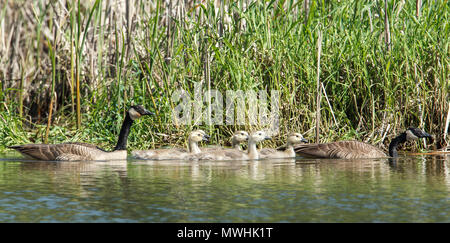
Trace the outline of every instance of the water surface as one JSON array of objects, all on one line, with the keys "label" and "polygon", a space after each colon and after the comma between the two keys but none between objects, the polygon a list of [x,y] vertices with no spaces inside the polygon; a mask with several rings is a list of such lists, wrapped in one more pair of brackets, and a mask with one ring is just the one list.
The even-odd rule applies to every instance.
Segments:
[{"label": "water surface", "polygon": [[450,173],[449,166],[450,156],[417,156],[401,157],[395,164],[386,159],[364,160],[321,160],[307,159],[270,161],[210,162],[163,161],[158,162],[133,160],[108,162],[42,162],[19,160],[18,154],[4,155],[0,163],[0,222],[450,222]]}]

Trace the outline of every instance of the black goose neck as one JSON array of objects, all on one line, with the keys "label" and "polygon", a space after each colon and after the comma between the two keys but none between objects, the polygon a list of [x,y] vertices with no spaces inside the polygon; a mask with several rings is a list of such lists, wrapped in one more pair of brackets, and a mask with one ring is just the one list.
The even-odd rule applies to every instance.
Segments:
[{"label": "black goose neck", "polygon": [[127,112],[123,123],[120,131],[116,147],[115,146],[114,151],[117,150],[126,150],[127,143],[127,139],[130,132],[131,127],[133,123],[133,121],[128,113],[129,112]]},{"label": "black goose neck", "polygon": [[403,133],[401,134],[392,140],[389,146],[389,155],[392,157],[398,157],[397,146],[401,143],[407,142],[406,141],[406,133]]}]

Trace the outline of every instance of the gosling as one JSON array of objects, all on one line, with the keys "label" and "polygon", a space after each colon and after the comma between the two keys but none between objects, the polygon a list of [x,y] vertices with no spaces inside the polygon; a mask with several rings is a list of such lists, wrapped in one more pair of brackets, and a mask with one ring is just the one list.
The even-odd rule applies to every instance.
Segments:
[{"label": "gosling", "polygon": [[163,149],[144,150],[140,150],[132,151],[132,156],[136,159],[162,160],[178,159],[183,159],[188,155],[201,153],[198,143],[202,141],[208,141],[210,137],[204,131],[200,130],[196,130],[191,133],[188,138],[188,151],[179,148]]},{"label": "gosling", "polygon": [[263,131],[257,131],[250,136],[248,140],[248,151],[241,151],[236,149],[230,150],[223,150],[207,151],[200,153],[191,155],[186,157],[186,159],[193,160],[255,160],[259,159],[259,154],[257,149],[256,144],[265,140],[272,139]]},{"label": "gosling", "polygon": [[242,151],[241,144],[241,143],[246,142],[247,142],[249,138],[249,134],[245,131],[236,131],[237,132],[234,132],[232,138],[231,136],[232,146],[233,147],[229,148],[213,147],[201,148],[202,152],[206,152],[222,150],[233,150]]},{"label": "gosling", "polygon": [[308,143],[308,139],[307,141],[300,133],[292,133],[288,136],[286,145],[284,151],[280,151],[276,149],[270,148],[264,148],[260,150],[260,157],[261,159],[274,158],[294,158],[296,155],[294,148],[294,145],[297,144],[304,142],[304,143]]}]

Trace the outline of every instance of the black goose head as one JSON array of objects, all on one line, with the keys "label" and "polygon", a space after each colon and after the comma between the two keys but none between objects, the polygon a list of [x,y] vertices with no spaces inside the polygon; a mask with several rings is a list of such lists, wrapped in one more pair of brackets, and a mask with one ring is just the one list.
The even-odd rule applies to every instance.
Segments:
[{"label": "black goose head", "polygon": [[146,109],[141,105],[132,105],[128,111],[128,115],[129,114],[131,119],[134,120],[135,120],[141,117],[141,116],[148,115],[153,115],[155,114],[151,112]]},{"label": "black goose head", "polygon": [[397,147],[399,143],[403,143],[407,141],[412,141],[417,140],[420,138],[433,138],[433,136],[429,134],[418,128],[412,127],[410,127],[404,132],[392,140],[389,146],[389,155],[392,157],[397,157],[398,155],[397,151]]},{"label": "black goose head", "polygon": [[405,132],[407,141],[411,141],[416,140],[420,138],[432,138],[432,135],[429,134],[418,128],[413,127],[409,127]]},{"label": "black goose head", "polygon": [[147,115],[153,115],[155,114],[147,110],[141,105],[134,105],[129,108],[129,109],[123,123],[119,134],[118,141],[114,150],[126,150],[127,140],[132,125],[134,120],[138,119],[142,116]]}]

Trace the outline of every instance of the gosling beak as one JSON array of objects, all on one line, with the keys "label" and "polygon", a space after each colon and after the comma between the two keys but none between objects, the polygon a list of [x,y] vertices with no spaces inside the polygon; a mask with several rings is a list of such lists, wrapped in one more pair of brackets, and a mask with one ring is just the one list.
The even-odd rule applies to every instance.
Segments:
[{"label": "gosling beak", "polygon": [[271,140],[271,137],[269,136],[265,136],[264,140]]},{"label": "gosling beak", "polygon": [[208,135],[204,135],[203,137],[203,141],[209,141],[210,136]]},{"label": "gosling beak", "polygon": [[307,139],[303,138],[302,137],[301,142],[308,143],[309,141]]}]

